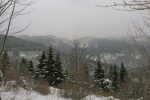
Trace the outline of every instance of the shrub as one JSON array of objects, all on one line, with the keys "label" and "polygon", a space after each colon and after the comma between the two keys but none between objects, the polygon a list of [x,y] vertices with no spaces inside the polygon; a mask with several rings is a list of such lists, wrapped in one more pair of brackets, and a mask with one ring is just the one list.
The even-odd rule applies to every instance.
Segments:
[{"label": "shrub", "polygon": [[67,82],[63,82],[60,87],[61,87],[62,90],[63,88],[62,96],[66,98],[76,99],[74,100],[78,99],[76,100],[81,99],[83,98],[89,94],[89,92],[87,84],[86,84],[83,82],[78,83],[73,81],[72,82],[70,81],[65,81]]},{"label": "shrub", "polygon": [[46,80],[40,80],[36,81],[36,91],[43,95],[46,95],[50,93],[49,84]]}]

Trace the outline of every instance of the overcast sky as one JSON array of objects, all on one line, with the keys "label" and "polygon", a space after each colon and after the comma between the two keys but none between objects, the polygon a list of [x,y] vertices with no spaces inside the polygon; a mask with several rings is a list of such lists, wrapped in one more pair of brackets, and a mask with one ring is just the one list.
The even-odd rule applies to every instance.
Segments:
[{"label": "overcast sky", "polygon": [[135,12],[117,11],[111,8],[101,8],[96,6],[96,4],[110,4],[108,3],[112,0],[38,0],[33,6],[32,4],[32,8],[27,8],[30,9],[34,8],[35,10],[31,13],[27,15],[22,16],[17,19],[17,26],[16,24],[17,29],[21,28],[27,24],[32,20],[32,22],[29,28],[25,31],[20,34],[35,35],[55,35],[57,36],[70,38],[83,36],[87,36],[102,37],[100,38],[107,37],[120,37],[124,34],[127,29],[127,27],[131,25],[131,20],[137,21],[141,20],[140,14]]}]

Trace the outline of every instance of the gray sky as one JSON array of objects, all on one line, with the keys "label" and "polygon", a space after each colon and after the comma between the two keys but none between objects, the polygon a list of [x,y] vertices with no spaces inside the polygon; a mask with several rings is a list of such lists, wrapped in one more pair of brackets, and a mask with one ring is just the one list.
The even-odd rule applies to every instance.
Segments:
[{"label": "gray sky", "polygon": [[138,21],[142,18],[140,18],[140,13],[121,11],[117,11],[111,8],[100,8],[94,5],[99,4],[104,4],[109,3],[107,2],[111,0],[38,0],[37,3],[31,7],[36,9],[31,13],[27,15],[22,16],[17,19],[17,26],[16,24],[17,29],[21,28],[27,24],[32,20],[32,23],[29,28],[25,31],[20,34],[35,35],[47,35],[49,34],[58,36],[63,37],[71,38],[74,37],[87,36],[102,37],[100,38],[107,37],[121,37],[127,29],[127,27],[131,25],[131,20]]}]

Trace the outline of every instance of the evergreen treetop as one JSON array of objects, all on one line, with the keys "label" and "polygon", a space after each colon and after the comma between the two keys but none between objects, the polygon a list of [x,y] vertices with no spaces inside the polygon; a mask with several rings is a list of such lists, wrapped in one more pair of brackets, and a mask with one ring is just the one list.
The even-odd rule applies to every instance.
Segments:
[{"label": "evergreen treetop", "polygon": [[39,61],[39,64],[38,64],[34,74],[35,74],[34,77],[38,79],[45,77],[44,76],[44,68],[46,64],[46,59],[45,52],[44,50]]},{"label": "evergreen treetop", "polygon": [[100,86],[102,89],[104,87],[104,83],[103,85],[105,75],[104,74],[104,70],[100,61],[98,61],[97,64],[97,68],[95,69],[94,76],[96,84]]},{"label": "evergreen treetop", "polygon": [[118,75],[117,65],[115,63],[112,70],[111,78],[112,84],[112,88],[116,93],[118,91],[119,85],[119,75],[118,77],[119,73]]},{"label": "evergreen treetop", "polygon": [[57,72],[56,79],[56,83],[59,84],[64,80],[64,75],[63,70],[62,66],[63,67],[61,62],[60,55],[58,54],[56,55],[55,64],[55,73],[56,71],[55,75]]},{"label": "evergreen treetop", "polygon": [[38,79],[44,79],[48,81],[49,83],[49,85],[54,86],[58,86],[64,79],[64,75],[62,67],[61,59],[59,55],[60,54],[56,54],[55,56],[53,48],[51,46],[48,51],[47,57],[45,56],[45,52],[43,52],[43,53],[40,60],[39,59],[39,63],[35,72],[35,77]]},{"label": "evergreen treetop", "polygon": [[120,72],[119,71],[120,82],[125,82],[127,77],[127,71],[125,67],[124,68],[124,63],[122,61],[121,65]]},{"label": "evergreen treetop", "polygon": [[32,60],[30,60],[29,63],[29,70],[32,74],[34,71],[34,69]]}]

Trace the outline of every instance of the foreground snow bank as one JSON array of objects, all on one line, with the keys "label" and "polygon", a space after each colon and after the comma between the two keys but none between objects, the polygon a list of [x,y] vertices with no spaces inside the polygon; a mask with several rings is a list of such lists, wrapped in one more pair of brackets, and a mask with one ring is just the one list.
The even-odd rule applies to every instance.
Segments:
[{"label": "foreground snow bank", "polygon": [[[51,94],[45,96],[41,95],[38,93],[34,91],[28,91],[22,88],[17,88],[19,89],[13,90],[5,91],[5,88],[3,87],[1,88],[0,89],[0,96],[2,100],[71,100],[69,99],[65,99],[58,94],[59,90],[54,88],[50,88],[51,92]],[[94,95],[90,95],[92,96],[88,96],[83,99],[84,100],[117,100],[112,98],[114,97],[97,97]]]},{"label": "foreground snow bank", "polygon": [[28,91],[22,88],[18,88],[17,90],[13,91],[6,91],[8,92],[4,91],[1,91],[0,94],[2,100],[68,100],[70,99],[65,99],[60,96],[57,94],[58,90],[58,89],[51,88],[52,92],[52,94],[46,95],[47,96],[41,95],[39,93],[32,91]]},{"label": "foreground snow bank", "polygon": [[112,96],[108,97],[104,97],[100,96],[98,97],[94,95],[90,95],[92,96],[88,96],[83,100],[117,100],[119,99],[114,99]]}]

